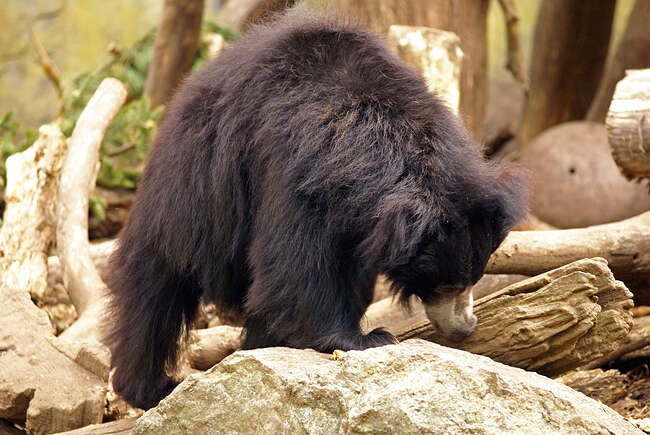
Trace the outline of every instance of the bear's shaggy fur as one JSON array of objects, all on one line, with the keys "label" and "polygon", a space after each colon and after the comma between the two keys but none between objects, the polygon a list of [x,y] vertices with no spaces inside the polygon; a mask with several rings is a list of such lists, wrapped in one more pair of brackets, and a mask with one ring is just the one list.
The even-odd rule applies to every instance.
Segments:
[{"label": "bear's shaggy fur", "polygon": [[152,407],[176,385],[169,373],[175,368],[178,341],[195,316],[200,297],[213,301],[222,310],[239,312],[245,320],[245,348],[282,345],[323,351],[361,349],[395,342],[389,332],[379,329],[363,335],[358,324],[372,298],[376,275],[383,271],[394,281],[394,292],[406,301],[412,294],[433,305],[438,294],[460,291],[480,279],[489,256],[524,212],[521,183],[515,172],[486,163],[456,116],[428,91],[420,75],[397,58],[372,33],[296,8],[272,24],[253,28],[246,37],[187,80],[168,107],[138,191],[138,196],[112,258],[113,271],[109,284],[112,299],[111,330],[107,340],[112,349],[113,386],[129,403],[142,408]]}]

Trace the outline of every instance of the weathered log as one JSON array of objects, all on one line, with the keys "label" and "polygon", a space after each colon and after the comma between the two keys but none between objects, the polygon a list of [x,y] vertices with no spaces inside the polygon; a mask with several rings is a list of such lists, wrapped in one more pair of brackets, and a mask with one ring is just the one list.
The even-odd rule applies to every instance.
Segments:
[{"label": "weathered log", "polygon": [[414,301],[411,314],[402,312],[393,300],[385,300],[372,304],[366,314],[367,321],[363,329],[368,330],[381,326],[385,327],[400,340],[416,337],[428,339],[471,352],[481,354],[503,363],[553,376],[583,365],[612,352],[623,343],[632,326],[632,317],[629,310],[632,306],[632,295],[620,281],[616,282],[604,259],[584,259],[543,274],[521,281],[476,301],[474,309],[478,322],[475,332],[465,340],[459,343],[444,342],[427,318],[422,305]]},{"label": "weathered log", "polygon": [[602,257],[608,261],[609,266],[617,277],[623,279],[629,275],[649,273],[650,266],[650,211],[638,216],[615,223],[599,225],[585,228],[550,231],[535,231],[511,232],[503,243],[490,258],[487,267],[487,273],[498,274],[518,274],[532,276],[583,258]]},{"label": "weathered log", "polygon": [[650,69],[628,71],[626,77],[618,83],[606,119],[606,124],[609,142],[614,160],[624,176],[629,179],[650,178]]},{"label": "weathered log", "polygon": [[23,152],[12,155],[7,160],[7,184],[5,196],[6,206],[3,223],[0,232],[0,271],[5,285],[28,292],[35,300],[40,301],[45,295],[47,288],[47,254],[54,244],[56,232],[55,205],[57,200],[61,167],[66,147],[65,138],[56,124],[43,125],[39,130],[39,137],[35,143]]},{"label": "weathered log", "polygon": [[148,71],[145,88],[145,92],[150,98],[152,107],[167,103],[183,77],[190,69],[194,60],[198,44],[201,22],[205,0],[165,0],[160,25],[157,32],[154,47],[154,53]]},{"label": "weathered log", "polygon": [[424,27],[393,25],[389,27],[387,43],[398,55],[402,59],[417,69],[423,76],[427,84],[428,89],[441,97],[454,112],[458,114],[460,99],[460,91],[459,87],[463,54],[460,45],[460,40],[455,33]]},{"label": "weathered log", "polygon": [[59,188],[59,198],[57,206],[57,247],[59,259],[63,267],[63,279],[71,300],[80,316],[78,320],[60,336],[72,341],[79,339],[87,340],[97,335],[99,318],[104,309],[103,300],[106,287],[99,275],[90,257],[88,234],[88,198],[94,188],[99,166],[99,148],[105,132],[110,122],[126,99],[127,91],[123,84],[114,78],[104,79],[80,116],[70,139],[67,153],[63,166]]}]

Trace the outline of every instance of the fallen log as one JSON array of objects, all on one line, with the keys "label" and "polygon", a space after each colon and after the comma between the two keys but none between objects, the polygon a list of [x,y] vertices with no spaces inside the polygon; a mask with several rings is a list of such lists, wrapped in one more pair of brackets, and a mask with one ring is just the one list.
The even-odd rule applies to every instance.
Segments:
[{"label": "fallen log", "polygon": [[467,339],[459,343],[450,343],[442,340],[434,326],[428,320],[421,304],[414,302],[411,313],[404,313],[392,300],[384,300],[371,305],[366,314],[365,331],[381,326],[385,327],[400,340],[416,337],[423,338],[468,351],[484,355],[503,363],[553,376],[581,366],[616,350],[624,341],[632,326],[632,317],[629,310],[632,306],[632,295],[620,281],[616,282],[604,259],[584,259],[543,274],[521,281],[476,301],[474,309],[478,322],[475,332]]},{"label": "fallen log", "polygon": [[630,179],[650,178],[650,69],[627,71],[627,76],[618,83],[606,118],[606,125],[610,147],[614,160],[624,176]]},{"label": "fallen log", "polygon": [[7,160],[7,185],[5,195],[6,207],[0,232],[0,272],[5,285],[28,292],[35,301],[42,301],[47,290],[47,253],[55,243],[56,229],[55,206],[58,194],[58,183],[61,166],[66,147],[65,138],[56,124],[50,124],[40,127],[38,140],[23,152],[12,155]]},{"label": "fallen log", "polygon": [[518,274],[532,276],[584,258],[603,257],[617,278],[624,279],[629,275],[650,273],[650,211],[638,216],[614,223],[599,225],[583,228],[552,231],[539,231],[511,232],[495,253],[491,256],[485,272],[493,274]]},{"label": "fallen log", "polygon": [[[486,270],[487,274],[512,274],[532,276],[560,267],[571,262],[586,258],[601,257],[606,259],[610,268],[617,277],[625,280],[628,276],[650,274],[650,211],[619,222],[576,229],[539,231],[512,231],[490,258]],[[95,263],[101,275],[111,272],[106,269],[108,257],[115,248],[115,240],[109,240],[90,244],[90,256]],[[49,273],[55,277],[60,275],[60,267],[54,257],[50,257],[48,267]]]}]

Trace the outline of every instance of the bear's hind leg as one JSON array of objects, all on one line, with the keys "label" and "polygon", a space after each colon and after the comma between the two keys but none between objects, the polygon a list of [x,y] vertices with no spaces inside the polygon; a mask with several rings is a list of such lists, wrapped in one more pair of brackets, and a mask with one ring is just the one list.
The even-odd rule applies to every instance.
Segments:
[{"label": "bear's hind leg", "polygon": [[141,255],[129,255],[120,250],[114,258],[115,271],[111,279],[111,328],[106,340],[112,352],[111,364],[115,369],[112,380],[113,387],[130,405],[145,409],[153,407],[175,387],[177,382],[167,373],[175,368],[179,341],[183,331],[194,320],[201,292],[192,277],[182,277],[163,266],[158,258],[150,259]]}]

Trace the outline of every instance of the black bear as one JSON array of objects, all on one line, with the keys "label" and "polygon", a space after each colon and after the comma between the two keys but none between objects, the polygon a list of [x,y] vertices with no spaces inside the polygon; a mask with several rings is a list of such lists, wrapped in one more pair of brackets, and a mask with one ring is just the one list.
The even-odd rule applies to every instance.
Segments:
[{"label": "black bear", "polygon": [[156,405],[177,383],[170,375],[175,367],[179,340],[195,317],[200,298],[213,301],[221,310],[239,313],[245,321],[245,348],[286,346],[324,351],[362,349],[396,342],[392,335],[381,328],[363,335],[359,323],[372,298],[376,275],[382,271],[392,280],[394,293],[406,302],[413,294],[425,303],[439,328],[449,337],[461,338],[472,332],[476,319],[471,312],[471,292],[466,290],[482,276],[488,258],[524,212],[522,183],[517,171],[487,163],[455,115],[430,93],[421,77],[386,48],[378,38],[369,32],[299,8],[295,9],[266,26],[255,26],[248,35],[187,80],[168,106],[139,187],[139,193],[112,257],[111,294],[111,330],[106,340],[112,348],[113,386],[130,404],[146,409]]}]

